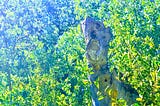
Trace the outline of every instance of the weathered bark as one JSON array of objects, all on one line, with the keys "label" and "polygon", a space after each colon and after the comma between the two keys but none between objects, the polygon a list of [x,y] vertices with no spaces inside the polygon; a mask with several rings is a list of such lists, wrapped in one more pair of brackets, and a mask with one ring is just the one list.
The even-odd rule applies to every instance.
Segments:
[{"label": "weathered bark", "polygon": [[[93,68],[93,70],[94,74],[89,75],[89,79],[91,82],[90,91],[91,89],[92,102],[93,106],[108,106],[113,105],[113,101],[121,98],[125,99],[128,105],[129,105],[133,104],[138,96],[138,93],[129,85],[127,85],[120,81],[116,79],[115,75],[109,71],[108,62],[108,55],[109,41],[111,40],[112,36],[111,30],[108,26],[108,28],[105,28],[104,24],[101,22],[97,21],[92,18],[87,17],[83,22],[82,20],[81,27],[82,31],[85,37],[86,49],[86,55],[88,62]],[[103,97],[103,99],[99,100],[99,96],[97,95],[98,91]],[[99,85],[98,87],[93,83],[96,81],[98,81]]]}]

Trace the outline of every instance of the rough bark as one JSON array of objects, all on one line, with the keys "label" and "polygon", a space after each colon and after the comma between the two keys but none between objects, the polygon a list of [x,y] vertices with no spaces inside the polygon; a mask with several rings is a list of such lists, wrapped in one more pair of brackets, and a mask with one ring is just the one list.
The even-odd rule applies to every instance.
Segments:
[{"label": "rough bark", "polygon": [[[89,75],[89,80],[91,81],[90,92],[91,90],[92,102],[93,106],[109,106],[113,105],[114,101],[118,99],[122,98],[126,101],[129,106],[135,102],[137,97],[138,97],[138,94],[135,89],[134,89],[129,85],[125,84],[122,82],[116,79],[116,78],[115,74],[111,73],[108,66],[108,53],[109,43],[113,35],[112,35],[110,27],[106,28],[102,22],[94,20],[93,18],[88,17],[83,21],[81,23],[81,29],[83,33],[85,38],[86,48],[86,56],[89,64],[93,69],[94,74]],[[98,93],[99,93],[104,97],[100,101]],[[95,85],[95,81],[98,81],[98,86]]]}]

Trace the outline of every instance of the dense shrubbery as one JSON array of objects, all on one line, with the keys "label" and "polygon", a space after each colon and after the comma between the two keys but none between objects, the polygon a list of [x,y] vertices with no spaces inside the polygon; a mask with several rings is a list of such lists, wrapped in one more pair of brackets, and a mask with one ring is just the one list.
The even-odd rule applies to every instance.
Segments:
[{"label": "dense shrubbery", "polygon": [[[160,55],[157,52],[160,48],[159,44],[160,40],[159,35],[160,37],[160,32],[157,30],[160,29],[160,24],[158,21],[160,17],[160,16],[157,15],[160,14],[159,10],[160,4],[157,2],[149,2],[145,1],[139,2],[138,1],[134,2],[129,2],[125,1],[127,2],[116,2],[109,6],[109,8],[113,10],[111,10],[111,23],[114,30],[115,39],[111,44],[111,48],[110,53],[115,55],[111,58],[112,67],[115,67],[121,72],[124,74],[123,80],[126,79],[125,81],[129,83],[136,88],[139,93],[141,99],[139,100],[141,105],[159,105],[160,103],[158,99],[160,97],[159,93],[159,84],[158,80],[159,75],[158,74],[160,62],[159,64]],[[118,10],[115,8],[119,8]]]},{"label": "dense shrubbery", "polygon": [[85,53],[84,46],[84,41],[83,36],[80,31],[80,27],[76,27],[78,28],[73,28],[69,31],[63,34],[62,38],[61,36],[60,38],[57,45],[56,46],[56,51],[54,54],[54,58],[56,59],[55,66],[53,69],[55,74],[55,78],[57,82],[57,84],[55,88],[56,94],[56,103],[59,105],[87,105],[91,104],[90,96],[89,94],[87,74],[89,71],[88,67],[87,69],[87,64],[84,53]]},{"label": "dense shrubbery", "polygon": [[110,43],[109,58],[111,70],[115,68],[124,75],[118,78],[133,86],[137,90],[141,97],[137,99],[137,105],[160,105],[160,93],[159,89],[160,87],[159,76],[160,56],[159,52],[160,46],[159,44],[160,40],[160,4],[158,0],[150,1],[143,0],[141,1],[128,0],[124,1],[112,0],[114,1],[106,0],[107,1],[101,0],[87,0],[82,1],[78,0],[70,1],[65,0],[64,2],[58,1],[44,0],[40,1],[30,0],[2,0],[0,3],[0,48],[0,68],[1,72],[0,79],[0,104],[5,105],[46,105],[50,106],[57,105],[91,105],[91,102],[88,84],[87,75],[89,71],[85,57],[85,48],[83,36],[80,31],[79,25],[77,26],[78,22],[88,16],[94,17],[99,20],[103,20],[105,25],[111,27],[114,35],[114,40]]}]

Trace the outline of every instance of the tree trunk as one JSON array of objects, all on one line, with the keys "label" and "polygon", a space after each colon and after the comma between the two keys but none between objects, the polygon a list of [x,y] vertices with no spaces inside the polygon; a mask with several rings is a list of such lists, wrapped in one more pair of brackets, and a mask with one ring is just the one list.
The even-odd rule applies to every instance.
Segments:
[{"label": "tree trunk", "polygon": [[[91,82],[90,88],[92,99],[92,105],[95,106],[111,106],[116,105],[116,101],[121,98],[123,98],[127,103],[127,105],[130,105],[136,102],[136,98],[138,97],[138,93],[129,85],[127,85],[120,81],[116,79],[116,74],[110,72],[108,65],[108,53],[109,43],[113,35],[112,35],[110,27],[106,28],[102,22],[94,20],[93,18],[87,17],[81,24],[81,29],[83,33],[85,38],[86,48],[86,55],[89,65],[91,65],[93,69],[94,74],[89,75],[89,79]],[[98,82],[98,84],[95,84],[95,82]]]}]

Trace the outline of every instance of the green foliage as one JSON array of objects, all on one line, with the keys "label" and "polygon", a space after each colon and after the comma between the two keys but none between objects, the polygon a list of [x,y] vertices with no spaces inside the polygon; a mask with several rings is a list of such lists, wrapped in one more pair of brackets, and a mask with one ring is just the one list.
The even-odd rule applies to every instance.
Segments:
[{"label": "green foliage", "polygon": [[[1,25],[0,36],[1,41],[0,42],[0,49],[1,54],[0,69],[5,72],[7,71],[6,67],[8,67],[12,74],[14,74],[18,73],[18,75],[23,76],[21,75],[25,76],[25,77],[31,73],[27,70],[33,70],[36,66],[37,68],[37,64],[35,61],[27,61],[30,56],[30,55],[23,54],[27,52],[32,52],[32,57],[35,56],[33,60],[37,59],[36,60],[43,69],[47,72],[48,72],[50,67],[53,66],[51,56],[50,54],[53,54],[54,49],[54,45],[57,43],[58,37],[68,30],[70,26],[75,25],[76,25],[77,21],[76,19],[75,21],[75,15],[73,12],[74,8],[74,4],[73,1],[69,1],[65,0],[63,2],[59,1],[55,1],[49,0],[48,1],[42,0],[37,1],[33,0],[27,1],[29,0],[11,0],[7,1],[5,0],[1,0],[0,3],[0,21]],[[12,70],[14,67],[14,71]],[[15,65],[10,65],[13,64]],[[3,66],[6,65],[8,66]]]},{"label": "green foliage", "polygon": [[[98,2],[90,0],[85,2],[81,1],[77,2],[78,7],[77,12],[80,12],[79,17],[93,16],[99,19],[103,19],[106,26],[111,26],[114,34],[115,38],[110,44],[110,48],[109,53],[111,70],[115,68],[117,69],[119,73],[123,73],[123,77],[119,76],[120,80],[122,80],[127,83],[131,84],[139,92],[140,98],[137,98],[137,101],[139,101],[139,105],[160,105],[160,100],[159,102],[160,95],[159,88],[160,84],[159,79],[159,69],[160,63],[159,61],[160,57],[159,53],[160,45],[159,46],[160,38],[160,31],[159,33],[160,26],[159,22],[160,14],[160,4],[158,0],[152,1],[144,1],[146,0],[138,1],[129,0],[125,1],[118,1],[118,0]],[[93,4],[96,5],[94,9],[91,9]]]},{"label": "green foliage", "polygon": [[81,20],[85,18],[83,17],[91,16],[89,17],[94,17],[94,18],[103,20],[107,18],[108,18],[109,11],[107,7],[109,2],[109,0],[104,1],[106,0],[74,0],[75,2],[75,12],[77,15],[76,14],[76,19]]},{"label": "green foliage", "polygon": [[[119,71],[120,72],[124,74],[123,78],[121,79],[129,83],[136,88],[139,93],[142,100],[140,104],[151,105],[159,105],[160,101],[158,101],[159,95],[159,85],[158,78],[159,80],[158,72],[160,63],[159,60],[160,56],[157,52],[160,48],[159,43],[160,41],[159,36],[160,34],[158,30],[160,26],[156,23],[156,22],[158,18],[159,10],[158,10],[160,5],[159,4],[155,2],[156,3],[142,1],[142,2],[129,2],[125,1],[127,2],[116,2],[109,6],[112,12],[110,21],[114,30],[114,34],[116,37],[111,44],[110,55],[114,54],[111,59],[111,63],[112,63],[111,67],[116,67]],[[117,11],[116,8],[120,8]]]},{"label": "green foliage", "polygon": [[85,52],[84,47],[85,45],[83,37],[80,31],[80,27],[75,27],[77,28],[73,28],[69,31],[63,34],[60,38],[57,45],[56,46],[56,51],[54,55],[54,56],[56,60],[54,69],[56,74],[55,73],[55,78],[58,83],[56,86],[56,101],[57,105],[87,105],[91,104],[91,100],[87,98],[89,98],[89,88],[87,82],[87,74],[89,71],[88,67],[87,69],[87,64],[86,59],[84,55]]},{"label": "green foliage", "polygon": [[[2,82],[0,95],[1,99],[0,104],[5,105],[51,105],[49,106],[60,104],[63,99],[60,95],[64,96],[62,90],[63,90],[68,94],[64,97],[70,101],[66,103],[79,104],[77,103],[85,104],[91,101],[87,99],[89,94],[87,86],[87,83],[84,83],[87,75],[81,71],[86,69],[86,64],[83,64],[82,59],[76,63],[75,68],[71,62],[74,58],[78,60],[79,56],[84,57],[80,54],[85,51],[80,47],[82,43],[74,48],[67,47],[71,53],[69,61],[64,59],[61,63],[56,61],[57,59],[61,60],[65,55],[69,56],[69,52],[65,53],[57,54],[58,50],[55,46],[57,43],[58,37],[62,35],[65,31],[69,30],[69,26],[76,26],[79,20],[75,20],[74,7],[74,2],[65,0],[61,1],[57,0],[56,1],[48,0],[49,1],[43,0],[36,1],[34,0],[6,0],[1,0],[0,3],[0,40],[0,69],[4,74],[0,78]],[[65,76],[67,80],[62,79],[61,76]],[[80,75],[78,78],[76,75],[70,76],[74,74],[72,73]],[[52,81],[52,85],[46,84]],[[83,98],[84,98],[84,102],[81,102]],[[28,79],[26,84],[25,79]],[[64,82],[65,83],[59,82],[59,80]],[[23,96],[23,91],[26,96]],[[72,40],[70,37],[70,44]],[[66,65],[62,66],[64,62]],[[76,49],[80,51],[76,52]],[[71,98],[75,96],[75,99]],[[81,38],[78,42],[82,40]],[[55,95],[55,90],[57,95]],[[76,55],[73,54],[76,53]]]},{"label": "green foliage", "polygon": [[[83,19],[88,16],[94,17],[95,19],[102,20],[106,26],[111,26],[115,39],[110,43],[109,58],[111,70],[115,67],[119,73],[123,73],[123,77],[118,78],[131,85],[138,91],[140,96],[134,106],[149,105],[153,106],[156,105],[160,105],[160,90],[159,92],[160,84],[160,72],[159,74],[160,66],[160,56],[159,52],[160,48],[159,41],[160,43],[160,5],[159,0],[149,0],[151,1],[143,0],[139,1],[131,0],[76,0],[72,1],[62,0],[14,0],[0,0],[0,72],[0,105],[8,106],[42,105],[46,106],[69,105],[91,105],[91,100],[89,90],[87,75],[90,71],[87,67],[87,62],[85,56],[85,47],[84,38],[80,31],[80,27],[76,25]],[[127,103],[121,99],[117,100],[117,104],[125,105]],[[8,90],[8,86],[12,88]]]},{"label": "green foliage", "polygon": [[28,105],[46,105],[51,106],[49,105],[54,105],[54,99],[51,98],[55,98],[55,92],[54,88],[56,83],[55,80],[52,79],[53,75],[52,74],[48,75],[46,74],[42,76],[38,75],[38,72],[35,76],[26,78],[24,79],[23,77],[19,78],[15,77],[17,76],[12,76],[13,82],[14,80],[14,85],[12,89],[12,91],[4,90],[3,89],[3,93],[0,94],[0,104],[7,106],[10,105],[14,105],[12,106],[19,105],[23,106]]}]

